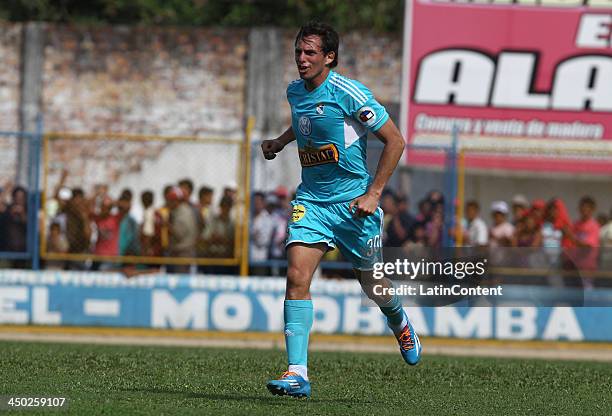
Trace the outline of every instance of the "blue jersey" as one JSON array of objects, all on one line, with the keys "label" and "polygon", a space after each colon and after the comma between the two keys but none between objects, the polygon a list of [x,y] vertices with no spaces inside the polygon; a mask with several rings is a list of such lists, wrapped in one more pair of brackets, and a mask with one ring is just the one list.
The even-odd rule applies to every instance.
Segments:
[{"label": "blue jersey", "polygon": [[292,126],[297,142],[302,170],[302,181],[297,190],[297,199],[318,202],[339,202],[351,200],[365,193],[371,181],[366,162],[367,130],[376,131],[387,121],[389,117],[384,107],[379,104],[368,89],[360,83],[330,71],[326,80],[313,91],[308,91],[302,79],[291,82],[287,89],[287,97],[291,108]]}]

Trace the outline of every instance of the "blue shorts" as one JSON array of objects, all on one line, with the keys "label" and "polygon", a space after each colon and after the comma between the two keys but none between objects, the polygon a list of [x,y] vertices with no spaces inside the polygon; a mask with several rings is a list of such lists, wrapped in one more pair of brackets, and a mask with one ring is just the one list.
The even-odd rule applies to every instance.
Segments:
[{"label": "blue shorts", "polygon": [[338,247],[345,258],[352,263],[353,268],[360,270],[372,270],[374,262],[382,262],[382,246],[383,212],[380,208],[372,215],[366,217],[356,218],[349,210],[350,201],[335,203],[323,203],[294,200],[291,203],[293,208],[291,217],[288,222],[288,233],[286,245],[299,242],[309,244],[326,243],[330,249]]}]

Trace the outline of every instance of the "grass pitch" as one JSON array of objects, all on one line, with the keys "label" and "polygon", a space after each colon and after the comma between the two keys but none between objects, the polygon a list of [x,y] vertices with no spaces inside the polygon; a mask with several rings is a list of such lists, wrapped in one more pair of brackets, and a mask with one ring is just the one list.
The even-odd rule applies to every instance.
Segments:
[{"label": "grass pitch", "polygon": [[198,348],[115,346],[65,344],[0,342],[0,395],[68,397],[70,414],[148,415],[165,414],[259,414],[263,415],[280,414],[368,415],[372,414],[417,415],[468,414],[472,415],[559,414],[612,414],[612,365],[603,363],[425,356],[417,367],[406,366],[399,355],[381,354],[316,352],[311,354],[309,364],[314,394],[310,400],[271,396],[265,387],[266,379],[280,375],[285,366],[284,351]]}]

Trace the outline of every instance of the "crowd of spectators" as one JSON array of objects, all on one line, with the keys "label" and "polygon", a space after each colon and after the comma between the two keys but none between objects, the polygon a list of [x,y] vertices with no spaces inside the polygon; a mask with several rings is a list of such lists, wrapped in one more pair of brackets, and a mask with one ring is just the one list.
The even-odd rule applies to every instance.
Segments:
[{"label": "crowd of spectators", "polygon": [[[163,191],[163,201],[156,204],[153,190],[146,190],[138,196],[142,214],[138,221],[132,214],[134,194],[126,188],[114,199],[107,185],[97,185],[89,196],[80,188],[65,188],[66,173],[64,173],[53,195],[45,201],[45,212],[46,252],[53,254],[95,254],[95,262],[49,259],[44,266],[48,268],[69,268],[101,270],[115,269],[118,265],[113,256],[135,256],[185,258],[235,258],[236,212],[236,187],[233,183],[225,187],[217,199],[211,186],[200,186],[195,199],[193,182],[188,178],[166,186]],[[447,202],[440,191],[431,191],[417,203],[417,212],[411,212],[408,196],[386,189],[381,198],[381,206],[384,212],[383,247],[401,247],[412,253],[442,247],[447,236],[461,246],[487,248],[493,261],[503,264],[505,248],[538,248],[538,256],[521,256],[512,259],[508,265],[521,267],[562,266],[564,254],[575,249],[577,254],[570,260],[582,269],[612,269],[612,217],[597,213],[596,201],[587,195],[579,201],[579,217],[572,221],[564,202],[558,198],[528,201],[526,197],[517,194],[510,201],[493,201],[486,215],[477,200],[466,201],[462,221],[450,230],[445,215]],[[287,222],[291,214],[291,195],[286,187],[280,186],[271,192],[253,192],[249,236],[249,254],[252,274],[270,274],[270,260],[284,260]],[[27,190],[6,184],[0,190],[0,251],[25,252],[27,237]],[[236,272],[235,268],[202,266],[198,269],[203,272]],[[190,264],[166,266],[169,272],[189,272]],[[324,260],[343,260],[339,249],[327,253]],[[11,264],[17,267],[25,265],[23,260]]]}]

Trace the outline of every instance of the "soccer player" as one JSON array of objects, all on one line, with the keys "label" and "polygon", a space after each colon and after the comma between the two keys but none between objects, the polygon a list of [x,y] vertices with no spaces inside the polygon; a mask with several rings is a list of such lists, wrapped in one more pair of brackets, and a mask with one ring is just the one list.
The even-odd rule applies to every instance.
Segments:
[{"label": "soccer player", "polygon": [[[337,246],[351,262],[364,291],[379,306],[398,341],[403,358],[410,365],[418,364],[421,351],[419,340],[397,296],[374,296],[373,285],[391,286],[389,279],[374,280],[372,276],[373,263],[382,260],[381,245],[382,211],[378,206],[382,191],[401,157],[404,147],[403,137],[385,110],[366,87],[333,71],[338,62],[339,37],[333,28],[323,23],[311,22],[301,28],[295,39],[295,60],[300,78],[290,83],[287,89],[287,96],[291,109],[292,125],[276,139],[263,141],[261,146],[265,158],[271,160],[290,142],[297,140],[302,171],[302,184],[298,187],[288,228],[287,248],[288,262],[286,293],[284,302],[285,336],[288,359],[288,369],[279,379],[269,381],[267,387],[272,394],[299,397],[309,397],[311,392],[307,371],[307,353],[309,334],[313,321],[313,307],[309,290],[313,274],[325,252]],[[373,180],[369,175],[366,162],[367,130],[372,132],[385,144]]]}]

